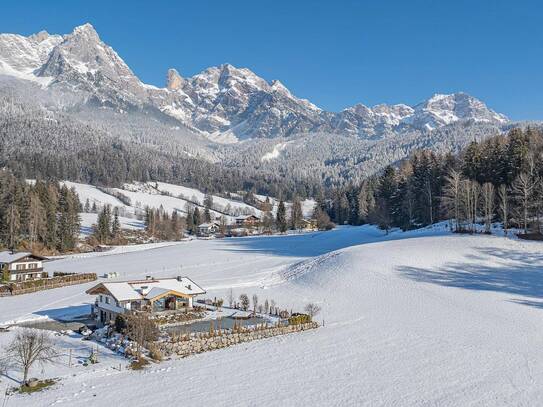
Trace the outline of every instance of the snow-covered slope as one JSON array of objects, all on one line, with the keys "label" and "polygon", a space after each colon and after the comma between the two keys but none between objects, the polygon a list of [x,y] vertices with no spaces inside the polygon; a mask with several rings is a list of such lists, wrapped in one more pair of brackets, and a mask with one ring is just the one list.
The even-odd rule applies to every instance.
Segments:
[{"label": "snow-covered slope", "polygon": [[[273,299],[282,307],[300,309],[308,302],[315,302],[323,308],[317,319],[325,325],[314,331],[245,344],[180,360],[167,361],[138,372],[114,369],[115,364],[107,361],[97,368],[69,367],[46,369],[46,375],[60,377],[62,383],[36,396],[11,396],[11,406],[59,404],[104,406],[116,402],[154,406],[176,403],[181,395],[188,404],[204,399],[215,405],[298,405],[302,406],[355,405],[437,405],[442,406],[479,405],[483,406],[540,405],[543,401],[543,357],[540,338],[543,259],[539,242],[516,241],[501,237],[448,235],[440,229],[385,235],[371,226],[297,236],[195,241],[162,248],[119,255],[66,259],[48,263],[47,270],[119,271],[122,278],[140,277],[147,274],[174,275],[181,270],[207,289],[210,296],[224,297],[231,286],[236,294],[257,294],[261,300]],[[86,284],[24,296],[0,299],[5,319],[59,314],[94,298],[82,294]],[[221,392],[210,391],[210,382],[220,377]],[[179,389],[179,383],[187,380],[190,371],[190,385]],[[7,379],[0,383],[0,389],[13,384]]]},{"label": "snow-covered slope", "polygon": [[[81,204],[86,205],[87,199],[91,208],[95,203],[98,209],[106,205],[119,208],[120,215],[129,219],[141,218],[146,207],[157,209],[161,208],[170,213],[176,211],[182,214],[186,213],[187,205],[196,206],[203,210],[205,194],[196,189],[182,186],[159,182],[125,184],[122,188],[100,188],[91,185],[67,181],[62,182],[77,191]],[[243,202],[212,195],[213,201],[213,209],[211,213],[218,217],[224,216],[228,222],[233,222],[236,216],[254,214],[261,217],[261,210]],[[139,228],[139,224],[127,221],[122,224],[128,225],[128,229]],[[87,217],[82,225],[87,226],[91,218]]]},{"label": "snow-covered slope", "polygon": [[[194,188],[161,182],[134,183],[126,184],[121,188],[100,188],[91,185],[67,181],[63,181],[68,187],[76,190],[82,205],[86,205],[87,199],[91,208],[95,203],[98,209],[106,205],[119,208],[121,216],[131,219],[143,216],[146,207],[157,209],[161,208],[168,212],[176,211],[182,214],[186,213],[187,205],[204,208],[204,201],[206,194]],[[253,214],[259,217],[263,215],[261,209],[238,200],[230,199],[215,195],[211,195],[213,201],[211,213],[218,218],[224,215],[228,222],[233,222],[235,217],[244,215]],[[304,216],[309,219],[312,215],[315,204],[314,199],[308,199],[301,202]],[[276,213],[279,202],[276,198],[256,195],[256,199],[263,203],[268,199],[272,206],[272,214]],[[137,223],[130,224],[128,220],[123,222],[128,225],[130,229],[140,227]],[[87,226],[92,217],[86,217],[83,225]],[[286,207],[289,211],[292,203],[286,202]],[[240,199],[237,194],[232,194],[232,198],[235,196]]]},{"label": "snow-covered slope", "polygon": [[115,207],[126,208],[127,210],[131,209],[117,198],[107,193],[95,186],[91,185],[68,181],[63,181],[60,183],[66,185],[69,189],[74,188],[78,195],[80,201],[83,206],[86,202],[88,200],[91,207],[94,204],[101,207],[108,205]]},{"label": "snow-covered slope", "polygon": [[49,35],[46,31],[27,37],[15,34],[0,34],[0,75],[16,76],[24,79],[38,82],[45,85],[50,81],[50,78],[39,78],[36,73],[48,59],[49,55],[56,46],[62,42],[62,36],[58,35]]}]

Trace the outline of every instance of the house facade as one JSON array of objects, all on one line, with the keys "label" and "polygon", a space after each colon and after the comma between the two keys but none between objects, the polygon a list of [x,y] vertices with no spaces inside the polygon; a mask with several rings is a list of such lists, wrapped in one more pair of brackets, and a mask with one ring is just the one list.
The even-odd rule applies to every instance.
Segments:
[{"label": "house facade", "polygon": [[47,258],[27,252],[2,251],[0,254],[0,276],[2,280],[10,282],[17,282],[44,278],[48,277],[48,273],[43,270],[43,262]]},{"label": "house facade", "polygon": [[206,293],[203,289],[187,277],[157,279],[149,278],[141,280],[101,283],[86,291],[87,294],[95,295],[96,299],[91,311],[99,324],[105,324],[116,319],[116,315],[134,312],[142,312],[155,313],[184,311],[193,307],[193,298],[198,295]]},{"label": "house facade", "polygon": [[316,219],[303,219],[301,223],[302,227],[303,230],[310,231],[314,231],[318,230],[318,227]]},{"label": "house facade", "polygon": [[204,223],[198,226],[198,235],[204,237],[212,236],[218,232],[220,228],[219,224],[215,222],[211,222],[213,223]]},{"label": "house facade", "polygon": [[235,221],[235,225],[239,227],[244,227],[249,228],[256,227],[258,226],[260,222],[260,218],[254,215],[248,215],[246,216],[241,216],[236,218]]}]

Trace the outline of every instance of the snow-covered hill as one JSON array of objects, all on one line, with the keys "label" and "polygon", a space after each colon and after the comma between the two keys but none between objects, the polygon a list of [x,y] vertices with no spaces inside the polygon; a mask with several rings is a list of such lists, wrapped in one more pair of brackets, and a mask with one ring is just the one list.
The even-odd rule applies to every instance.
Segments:
[{"label": "snow-covered hill", "polygon": [[[386,235],[372,227],[341,227],[334,231],[283,237],[267,237],[183,242],[172,246],[116,255],[66,258],[46,264],[48,271],[118,271],[123,279],[148,275],[163,276],[175,275],[180,270],[206,288],[210,297],[225,297],[231,286],[236,294],[257,294],[261,300],[273,299],[282,307],[300,309],[310,301],[323,307],[317,319],[325,325],[314,331],[249,343],[180,360],[166,361],[137,372],[117,368],[125,362],[104,349],[101,363],[93,368],[63,364],[47,367],[45,376],[61,378],[60,384],[36,396],[14,395],[9,401],[12,406],[34,405],[41,406],[63,403],[73,406],[106,405],[122,400],[127,404],[163,405],[178,402],[180,391],[186,403],[202,400],[215,405],[298,405],[302,406],[355,405],[437,405],[442,406],[479,405],[483,406],[540,405],[543,401],[543,360],[540,331],[542,312],[543,261],[540,242],[517,241],[501,237],[451,235],[441,228]],[[95,300],[82,292],[90,285],[69,287],[0,300],[4,320],[73,314]],[[88,350],[75,338],[59,339],[59,345],[83,357]],[[216,374],[220,365],[221,392],[210,391],[210,381]],[[14,382],[7,379],[0,382],[0,391]],[[0,335],[0,343],[8,342],[11,332]],[[176,391],[187,379],[189,371],[191,384]]]},{"label": "snow-covered hill", "polygon": [[[67,181],[61,182],[76,191],[82,205],[88,204],[91,209],[95,204],[98,210],[106,205],[118,208],[121,216],[121,227],[128,229],[139,229],[143,227],[141,222],[146,207],[157,209],[161,208],[170,213],[174,211],[184,215],[188,206],[198,207],[203,211],[205,194],[194,188],[160,182],[134,183],[126,184],[121,188],[100,188],[91,185]],[[230,199],[215,195],[211,195],[213,202],[211,213],[217,218],[224,216],[228,223],[233,223],[236,217],[251,214],[261,217],[263,212],[257,207],[243,202],[238,194],[231,194],[240,200]],[[302,201],[302,209],[304,216],[308,218],[312,216],[315,200],[310,199]],[[96,214],[88,213],[82,215],[82,227],[88,231],[96,219]],[[263,203],[268,198],[272,207],[272,214],[276,213],[279,201],[272,197],[257,195],[256,199]],[[288,201],[285,205],[288,211],[292,205]]]}]

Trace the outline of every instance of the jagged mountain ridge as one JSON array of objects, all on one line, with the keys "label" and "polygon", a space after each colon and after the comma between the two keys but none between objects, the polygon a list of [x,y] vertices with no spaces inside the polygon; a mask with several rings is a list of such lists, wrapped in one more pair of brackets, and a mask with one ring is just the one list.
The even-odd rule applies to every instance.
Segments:
[{"label": "jagged mountain ridge", "polygon": [[463,93],[444,95],[437,94],[415,106],[399,105],[380,105],[369,107],[359,104],[337,113],[324,111],[308,101],[296,97],[279,81],[268,82],[246,68],[236,68],[229,64],[209,68],[191,78],[184,78],[174,69],[169,69],[165,88],[160,88],[142,83],[112,48],[102,42],[92,25],[84,24],[65,36],[53,35],[43,32],[27,37],[14,34],[0,34],[0,73],[39,83],[45,87],[79,95],[82,103],[124,111],[148,109],[155,109],[214,141],[230,143],[243,139],[289,137],[299,134],[318,133],[335,133],[372,140],[392,137],[410,131],[428,132],[458,122],[486,123],[500,126],[509,122],[506,117],[491,110],[482,101]]}]

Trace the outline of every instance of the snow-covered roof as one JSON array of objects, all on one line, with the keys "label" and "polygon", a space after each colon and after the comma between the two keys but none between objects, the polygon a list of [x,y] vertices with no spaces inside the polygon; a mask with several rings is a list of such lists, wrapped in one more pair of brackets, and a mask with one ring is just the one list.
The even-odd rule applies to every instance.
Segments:
[{"label": "snow-covered roof", "polygon": [[96,288],[103,286],[117,301],[125,301],[143,299],[149,299],[154,298],[169,291],[173,291],[187,295],[195,295],[206,293],[202,288],[187,277],[176,277],[178,278],[155,279],[150,279],[133,281],[111,282],[102,283],[86,291],[89,294],[97,294]]},{"label": "snow-covered roof", "polygon": [[165,288],[156,287],[153,287],[145,296],[146,299],[152,299],[168,292],[172,290],[170,290]]},{"label": "snow-covered roof", "polygon": [[134,289],[128,282],[112,282],[108,283],[103,283],[103,286],[110,292],[113,297],[119,301],[123,301],[141,299],[142,296],[136,291]]},{"label": "snow-covered roof", "polygon": [[251,215],[253,214],[249,215],[245,215],[236,217],[236,220],[245,220],[251,218],[259,219],[259,217],[255,215]]},{"label": "snow-covered roof", "polygon": [[36,259],[43,260],[44,258],[40,256],[33,255],[32,253],[28,252],[14,252],[7,250],[9,251],[4,251],[0,252],[0,263],[11,263],[29,256],[35,257]]},{"label": "snow-covered roof", "polygon": [[209,228],[215,226],[220,226],[217,223],[213,222],[211,223],[204,223],[199,225],[198,227],[201,228]]}]

